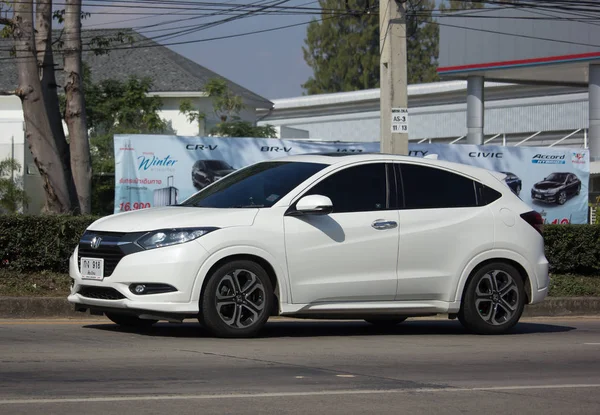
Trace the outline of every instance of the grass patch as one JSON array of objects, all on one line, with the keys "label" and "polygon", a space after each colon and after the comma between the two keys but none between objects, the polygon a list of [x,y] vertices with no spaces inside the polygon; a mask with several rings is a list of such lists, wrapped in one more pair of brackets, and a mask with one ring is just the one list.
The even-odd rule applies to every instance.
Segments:
[{"label": "grass patch", "polygon": [[47,297],[66,297],[70,291],[71,279],[67,274],[43,271],[35,273],[23,273],[0,269],[0,296],[24,296]]},{"label": "grass patch", "polygon": [[[0,269],[0,296],[33,296],[66,297],[70,291],[71,279],[67,274],[51,272],[25,273],[14,271]],[[549,296],[554,297],[569,297],[584,296],[600,297],[600,276],[552,275],[550,285]]]},{"label": "grass patch", "polygon": [[554,297],[600,297],[600,276],[588,276],[566,275],[551,275],[549,296]]}]

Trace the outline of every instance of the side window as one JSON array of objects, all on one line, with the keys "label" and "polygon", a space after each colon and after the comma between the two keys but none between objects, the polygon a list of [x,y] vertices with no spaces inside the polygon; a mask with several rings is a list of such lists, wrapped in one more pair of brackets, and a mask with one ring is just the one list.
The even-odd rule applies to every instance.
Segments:
[{"label": "side window", "polygon": [[333,213],[379,211],[387,209],[388,200],[386,166],[385,163],[376,163],[346,168],[328,177],[316,185],[304,195],[320,194],[328,197],[332,200],[333,206]]},{"label": "side window", "polygon": [[405,209],[457,208],[462,207],[474,207],[478,205],[475,182],[467,178],[441,169],[410,164],[401,164],[400,167],[402,189],[398,189],[400,195],[404,194]]}]

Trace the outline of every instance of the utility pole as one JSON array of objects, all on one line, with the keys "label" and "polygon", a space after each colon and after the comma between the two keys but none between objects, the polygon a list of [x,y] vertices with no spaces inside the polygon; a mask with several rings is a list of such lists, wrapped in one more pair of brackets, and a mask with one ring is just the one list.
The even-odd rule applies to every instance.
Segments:
[{"label": "utility pole", "polygon": [[380,100],[381,152],[395,154],[408,155],[408,127],[407,66],[406,39],[406,12],[403,0],[379,0],[380,26]]}]

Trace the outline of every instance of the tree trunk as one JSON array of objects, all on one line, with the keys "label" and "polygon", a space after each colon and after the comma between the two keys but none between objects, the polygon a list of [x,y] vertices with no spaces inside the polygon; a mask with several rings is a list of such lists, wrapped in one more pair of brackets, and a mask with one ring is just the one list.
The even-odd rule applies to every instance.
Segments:
[{"label": "tree trunk", "polygon": [[66,104],[65,119],[68,127],[71,158],[71,167],[79,202],[79,206],[82,214],[89,214],[91,210],[91,181],[92,173],[90,155],[90,149],[87,131],[84,94],[82,82],[81,31],[81,0],[66,0],[65,13],[65,28],[64,59]]},{"label": "tree trunk", "polygon": [[71,206],[75,209],[79,204],[71,170],[69,145],[67,143],[63,126],[58,95],[58,87],[55,74],[55,66],[52,48],[52,0],[36,0],[36,45],[37,59],[39,67],[39,72],[44,102],[50,125],[57,149],[61,157],[69,192]]},{"label": "tree trunk", "polygon": [[39,78],[35,44],[33,18],[33,0],[23,0],[14,3],[14,28],[13,35],[15,42],[19,85],[16,91],[22,102],[25,124],[25,131],[26,139],[37,167],[43,180],[43,185],[46,196],[46,203],[45,210],[51,213],[67,213],[71,211],[71,207],[66,177],[63,167],[61,157],[55,142],[45,106],[41,83]]}]

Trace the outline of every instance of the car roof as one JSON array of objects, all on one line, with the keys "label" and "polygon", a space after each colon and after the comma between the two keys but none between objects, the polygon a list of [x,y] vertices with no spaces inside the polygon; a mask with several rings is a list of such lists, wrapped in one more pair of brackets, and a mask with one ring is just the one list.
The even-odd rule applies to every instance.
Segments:
[{"label": "car roof", "polygon": [[425,165],[444,167],[455,170],[458,170],[466,172],[472,170],[474,174],[477,171],[488,170],[466,164],[428,158],[381,153],[355,153],[337,152],[335,153],[312,153],[297,155],[292,155],[269,160],[270,161],[279,161],[300,162],[317,163],[331,165],[344,165],[372,161],[394,161],[414,163]]}]

